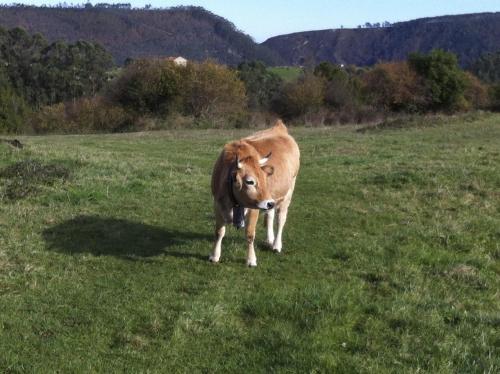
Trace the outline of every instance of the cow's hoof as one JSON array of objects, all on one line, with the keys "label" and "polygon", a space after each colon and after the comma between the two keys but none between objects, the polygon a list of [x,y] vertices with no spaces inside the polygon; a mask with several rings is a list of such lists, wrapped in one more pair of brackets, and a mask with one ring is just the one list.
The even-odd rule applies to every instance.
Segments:
[{"label": "cow's hoof", "polygon": [[213,257],[215,256],[210,255],[209,256],[208,260],[213,263],[218,263],[220,259],[218,258]]},{"label": "cow's hoof", "polygon": [[280,247],[273,247],[273,251],[278,254],[280,254],[282,250],[282,248]]},{"label": "cow's hoof", "polygon": [[247,266],[250,267],[256,267],[257,265],[257,261],[255,260],[247,260]]},{"label": "cow's hoof", "polygon": [[267,241],[266,239],[265,245],[267,248],[272,249],[273,249],[274,241]]}]

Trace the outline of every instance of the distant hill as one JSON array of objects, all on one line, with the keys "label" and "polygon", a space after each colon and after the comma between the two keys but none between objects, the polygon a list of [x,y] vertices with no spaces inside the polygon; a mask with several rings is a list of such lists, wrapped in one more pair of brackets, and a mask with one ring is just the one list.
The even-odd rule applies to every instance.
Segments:
[{"label": "distant hill", "polygon": [[214,59],[221,63],[233,65],[245,60],[261,60],[270,65],[283,63],[278,54],[254,42],[251,37],[237,30],[232,23],[200,7],[178,7],[160,10],[150,9],[128,9],[126,3],[116,7],[55,8],[24,6],[0,6],[0,26],[6,28],[21,27],[32,33],[42,33],[49,41],[62,40],[72,42],[83,40],[98,42],[111,52],[117,63],[122,64],[127,58],[150,57],[181,55],[189,59],[197,60]]},{"label": "distant hill", "polygon": [[409,53],[417,51],[424,52],[439,48],[456,53],[459,57],[460,62],[464,67],[486,52],[500,51],[500,13],[480,13],[474,14],[417,19],[412,21],[396,23],[389,27],[379,28],[345,29],[328,30],[301,32],[273,37],[265,41],[263,45],[268,47],[279,53],[288,65],[299,65],[316,64],[322,61],[328,61],[336,63],[353,64],[361,66],[371,65],[381,61],[404,60]]}]

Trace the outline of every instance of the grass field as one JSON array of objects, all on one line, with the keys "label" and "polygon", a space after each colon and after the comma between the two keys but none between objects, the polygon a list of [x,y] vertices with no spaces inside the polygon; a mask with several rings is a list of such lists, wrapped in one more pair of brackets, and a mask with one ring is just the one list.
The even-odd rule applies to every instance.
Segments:
[{"label": "grass field", "polygon": [[[291,129],[302,150],[302,166],[285,230],[283,254],[277,255],[263,248],[264,230],[260,223],[257,244],[258,268],[245,267],[245,242],[242,232],[230,229],[224,241],[221,264],[215,265],[205,261],[211,249],[213,219],[209,183],[212,165],[223,143],[250,132],[202,130],[113,135],[22,137],[26,147],[20,152],[0,143],[1,194],[0,209],[0,372],[9,372],[324,372],[375,372],[492,373],[500,371],[500,115],[454,118],[437,126],[357,132],[355,127]],[[36,160],[40,163],[15,164],[24,160]]]},{"label": "grass field", "polygon": [[287,66],[283,66],[279,67],[269,67],[268,70],[276,74],[282,78],[285,82],[289,82],[298,79],[303,72],[303,69],[299,67]]}]

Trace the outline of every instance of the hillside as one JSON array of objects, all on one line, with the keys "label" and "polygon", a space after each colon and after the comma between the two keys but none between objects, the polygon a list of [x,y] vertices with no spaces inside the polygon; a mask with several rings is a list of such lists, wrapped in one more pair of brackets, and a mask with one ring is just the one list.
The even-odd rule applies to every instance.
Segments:
[{"label": "hillside", "polygon": [[500,51],[500,13],[482,13],[455,16],[447,16],[421,19],[393,24],[392,27],[361,29],[344,29],[301,32],[274,37],[265,41],[263,45],[275,50],[290,65],[316,64],[322,61],[326,61],[363,66],[371,65],[379,61],[404,60],[408,54],[415,51],[426,52],[438,48],[454,52],[459,56],[460,63],[465,66],[486,52]]},{"label": "hillside", "polygon": [[189,59],[200,60],[210,58],[222,63],[233,65],[245,60],[259,59],[271,65],[283,63],[277,54],[256,43],[248,36],[237,30],[232,23],[200,7],[178,7],[158,10],[150,9],[105,8],[99,7],[77,8],[16,7],[0,7],[0,26],[6,28],[21,27],[32,33],[38,32],[44,35],[49,41],[64,40],[71,42],[86,40],[100,43],[112,54],[116,62],[120,64],[128,58],[181,55]]}]

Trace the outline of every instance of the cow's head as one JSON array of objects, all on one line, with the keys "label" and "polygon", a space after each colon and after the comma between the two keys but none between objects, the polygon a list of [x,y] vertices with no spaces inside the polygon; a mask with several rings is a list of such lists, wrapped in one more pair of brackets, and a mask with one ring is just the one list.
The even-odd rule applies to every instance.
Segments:
[{"label": "cow's head", "polygon": [[237,156],[235,166],[232,176],[233,180],[232,186],[234,195],[237,201],[245,207],[249,208],[266,210],[274,208],[275,204],[275,200],[271,196],[268,186],[268,176],[272,175],[274,171],[273,167],[266,164],[271,156],[271,152],[267,156],[263,157],[256,155],[252,155],[244,157]]}]

